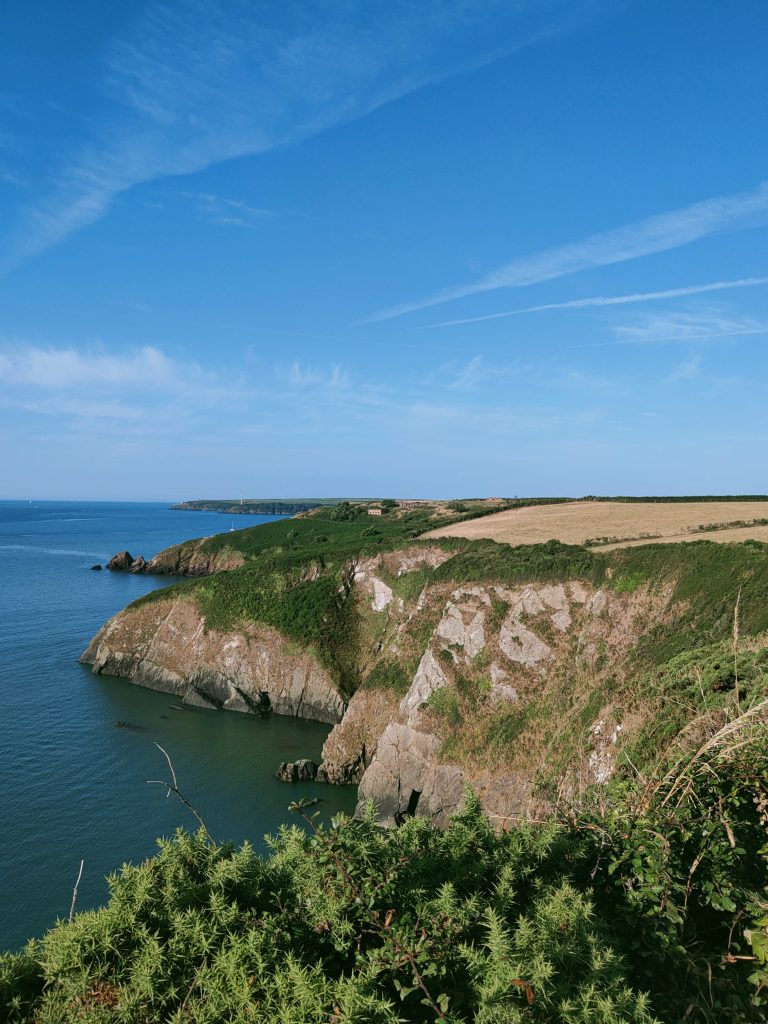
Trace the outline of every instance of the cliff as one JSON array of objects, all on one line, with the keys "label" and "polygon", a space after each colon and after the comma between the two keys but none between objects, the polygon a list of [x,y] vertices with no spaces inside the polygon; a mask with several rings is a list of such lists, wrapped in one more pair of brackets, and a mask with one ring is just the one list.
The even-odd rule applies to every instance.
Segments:
[{"label": "cliff", "polygon": [[[390,824],[416,814],[444,825],[461,804],[469,783],[496,824],[503,826],[570,804],[619,773],[639,772],[683,736],[701,712],[715,721],[738,684],[740,697],[759,696],[768,676],[768,648],[760,637],[768,627],[768,547],[760,544],[653,546],[601,554],[555,543],[516,548],[487,542],[409,541],[396,535],[396,524],[339,523],[311,518],[244,531],[255,538],[233,549],[226,535],[168,549],[148,563],[196,572],[205,564],[231,570],[152,593],[117,616],[97,634],[82,658],[95,670],[169,692],[194,705],[259,713],[268,701],[274,712],[313,718],[335,725],[324,744],[320,777],[330,782],[359,784],[360,808],[371,798],[380,820]],[[734,604],[741,587],[739,650],[735,660],[732,642]],[[377,530],[392,530],[390,541]]]},{"label": "cliff", "polygon": [[331,723],[340,722],[346,703],[330,677],[309,653],[295,650],[283,635],[254,623],[235,632],[206,631],[204,618],[193,599],[177,596],[129,608],[111,619],[95,636],[80,659],[97,673],[126,678],[145,687],[175,694],[184,704],[259,714],[267,705],[276,712]]}]

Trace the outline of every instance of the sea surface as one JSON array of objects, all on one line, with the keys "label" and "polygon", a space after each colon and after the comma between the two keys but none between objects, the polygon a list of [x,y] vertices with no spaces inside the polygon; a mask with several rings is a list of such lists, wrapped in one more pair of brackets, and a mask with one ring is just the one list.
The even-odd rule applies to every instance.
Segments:
[{"label": "sea surface", "polygon": [[[177,799],[146,780],[169,778],[167,764],[155,743],[169,751],[183,795],[197,808],[216,840],[248,841],[264,851],[264,835],[293,820],[287,804],[300,797],[321,797],[318,807],[324,817],[354,808],[355,788],[279,783],[271,775],[279,762],[305,756],[318,759],[328,725],[273,714],[263,718],[230,712],[174,708],[176,697],[139,688],[124,680],[95,675],[77,660],[92,636],[106,620],[140,595],[174,581],[168,579],[89,570],[123,548],[147,558],[172,543],[229,530],[231,519],[215,513],[176,511],[157,503],[24,502],[0,502],[0,950],[18,947],[68,914],[81,859],[84,863],[77,899],[78,910],[98,906],[108,898],[105,876],[125,862],[137,862],[154,853],[156,837],[172,835],[178,827],[195,829],[195,819]],[[231,521],[243,529],[279,517],[251,515]]]}]

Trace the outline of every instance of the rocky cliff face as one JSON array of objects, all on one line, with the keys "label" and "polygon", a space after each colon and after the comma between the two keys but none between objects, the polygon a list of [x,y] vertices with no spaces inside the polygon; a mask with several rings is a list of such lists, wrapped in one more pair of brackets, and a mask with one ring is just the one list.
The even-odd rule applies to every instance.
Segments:
[{"label": "rocky cliff face", "polygon": [[[423,815],[442,825],[461,807],[466,785],[470,783],[490,815],[502,825],[547,810],[535,787],[535,775],[546,759],[545,744],[551,744],[559,729],[556,719],[541,728],[541,749],[504,747],[502,756],[494,758],[492,747],[500,732],[535,718],[546,702],[550,710],[566,689],[574,717],[590,707],[586,695],[599,692],[600,680],[620,669],[641,633],[668,614],[669,593],[652,595],[644,590],[631,595],[595,590],[578,581],[556,585],[530,585],[519,589],[478,585],[455,588],[447,595],[434,592],[425,599],[440,601],[441,613],[407,691],[398,704],[362,690],[356,696],[343,722],[332,731],[323,754],[333,763],[342,738],[346,763],[353,763],[353,737],[361,736],[358,765],[366,765],[360,781],[358,811],[371,798],[383,823],[393,824],[412,814]],[[581,756],[564,770],[563,782],[573,788],[586,783],[605,783],[614,771],[617,742],[623,730],[606,696],[597,707],[600,716],[587,723]]]},{"label": "rocky cliff face", "polygon": [[96,672],[126,678],[140,685],[170,693],[189,705],[257,713],[264,708],[266,693],[271,709],[278,713],[313,719],[333,724],[341,720],[346,704],[330,677],[311,655],[295,650],[278,632],[255,624],[239,632],[223,633],[207,629],[195,602],[182,596],[131,607],[118,614],[98,632],[80,659]]}]

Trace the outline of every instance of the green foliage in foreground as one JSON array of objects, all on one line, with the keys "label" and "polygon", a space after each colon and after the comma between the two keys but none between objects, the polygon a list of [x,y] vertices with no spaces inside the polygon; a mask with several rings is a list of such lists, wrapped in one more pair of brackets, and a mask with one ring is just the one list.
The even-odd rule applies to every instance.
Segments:
[{"label": "green foliage in foreground", "polygon": [[694,756],[670,769],[656,785],[618,794],[601,810],[566,824],[528,824],[500,834],[489,825],[472,795],[445,833],[416,818],[394,832],[382,832],[369,814],[363,822],[337,818],[329,829],[283,828],[268,859],[259,859],[250,848],[214,847],[204,833],[161,842],[159,856],[110,878],[111,900],[105,909],[79,914],[21,952],[0,957],[0,1017],[12,1024],[94,1022],[268,1022],[272,1024],[445,1021],[454,1024],[589,1024],[763,1021],[768,932],[765,927],[767,758],[762,742],[731,742],[727,753]]}]

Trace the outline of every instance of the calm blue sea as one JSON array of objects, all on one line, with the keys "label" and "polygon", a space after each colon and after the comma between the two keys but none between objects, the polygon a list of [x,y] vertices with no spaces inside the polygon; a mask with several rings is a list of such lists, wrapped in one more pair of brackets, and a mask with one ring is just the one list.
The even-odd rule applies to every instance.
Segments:
[{"label": "calm blue sea", "polygon": [[[299,796],[322,797],[321,810],[327,815],[354,807],[355,789],[304,784],[289,787],[271,778],[278,761],[304,756],[317,758],[329,727],[316,723],[273,715],[264,719],[228,712],[173,709],[173,697],[135,687],[126,681],[92,675],[77,659],[102,623],[138,596],[171,582],[167,579],[89,571],[123,548],[148,557],[172,543],[230,529],[230,519],[218,514],[171,510],[159,503],[0,502],[0,933],[0,950],[15,947],[67,915],[81,858],[85,861],[77,907],[96,907],[107,898],[105,875],[127,861],[137,862],[155,851],[155,838],[196,824],[185,807],[146,780],[167,777],[166,765],[154,742],[163,746],[172,757],[181,788],[202,814],[216,839],[249,840],[262,849],[263,836],[292,819],[286,806]],[[276,518],[250,516],[235,523],[244,527]]]}]

